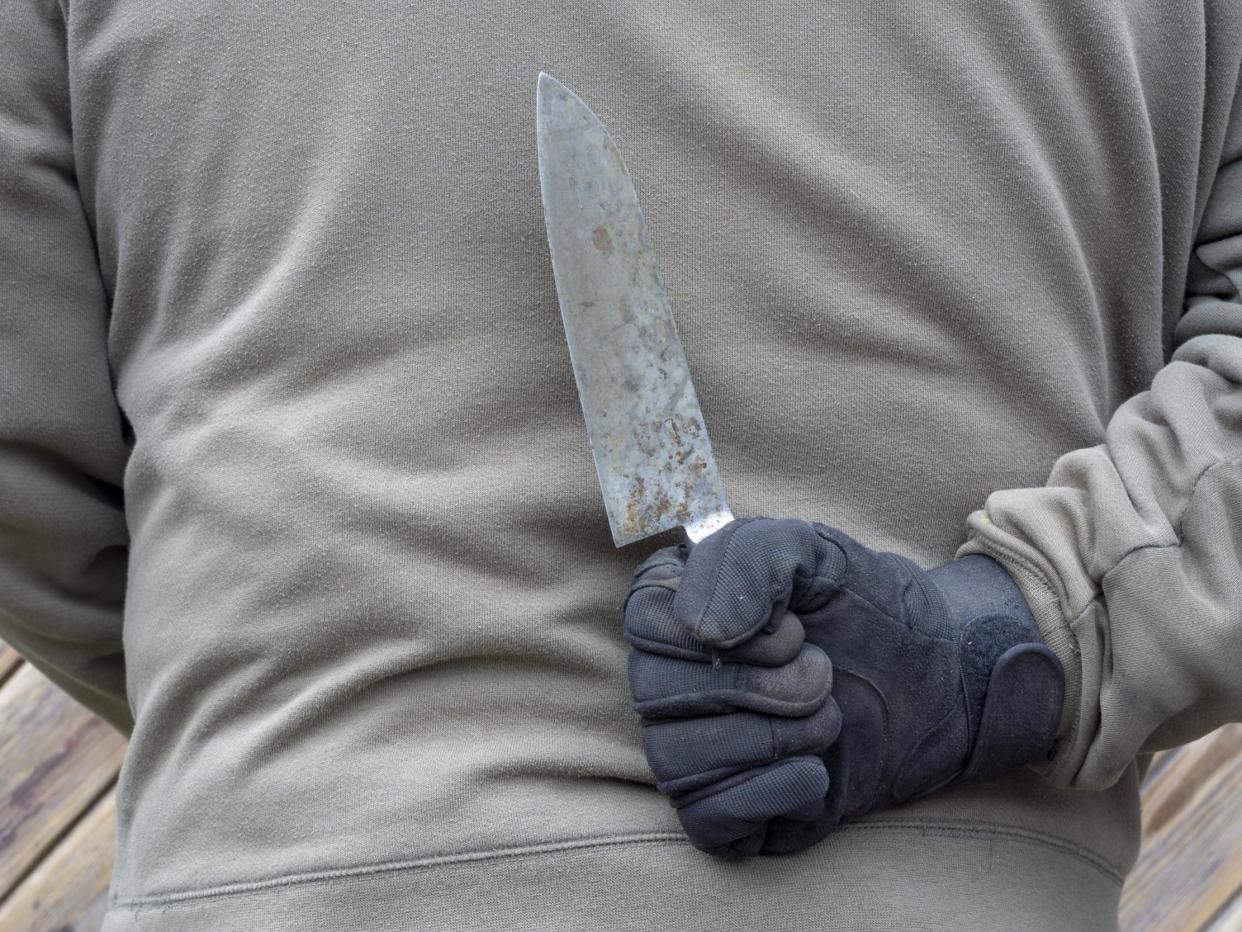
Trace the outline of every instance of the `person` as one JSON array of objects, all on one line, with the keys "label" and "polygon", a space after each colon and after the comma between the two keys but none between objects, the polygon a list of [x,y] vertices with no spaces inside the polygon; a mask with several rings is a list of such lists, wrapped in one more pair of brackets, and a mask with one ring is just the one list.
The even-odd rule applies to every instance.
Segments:
[{"label": "person", "polygon": [[[1204,733],[1242,711],[1239,511],[1242,500],[1242,309],[1239,298],[1242,12],[1236,4],[1103,0],[1001,4],[642,3],[184,4],[18,0],[1,30],[0,637],[131,738],[117,790],[117,856],[104,929],[320,928],[537,929],[1110,928],[1139,841],[1138,785],[1145,755]],[[751,520],[684,555],[661,540],[616,551],[609,540],[561,327],[541,216],[534,138],[534,80],[544,69],[584,96],[613,132],[638,183],[731,505]],[[669,668],[668,643],[684,645],[698,674],[734,676],[734,694],[780,700],[793,739],[755,750],[749,725],[701,741],[714,715],[779,728],[773,710],[716,711]],[[724,594],[763,600],[758,611],[716,613],[708,566]],[[875,753],[872,715],[884,715],[905,745]],[[838,614],[842,594],[875,592],[875,613]],[[728,792],[800,758],[795,779]],[[902,651],[897,624],[924,639]],[[870,623],[881,660],[864,656]]]}]

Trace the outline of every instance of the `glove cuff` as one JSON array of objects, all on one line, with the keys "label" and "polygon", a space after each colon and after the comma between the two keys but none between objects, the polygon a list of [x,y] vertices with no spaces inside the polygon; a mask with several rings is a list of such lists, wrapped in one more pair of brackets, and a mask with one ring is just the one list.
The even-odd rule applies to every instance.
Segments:
[{"label": "glove cuff", "polygon": [[1039,640],[1038,628],[1027,603],[1016,583],[1000,563],[985,554],[971,554],[928,571],[928,575],[943,596],[959,628],[964,628],[980,617],[1001,615],[1016,621],[1029,631],[1032,640]]},{"label": "glove cuff", "polygon": [[984,555],[970,555],[935,569],[928,574],[944,598],[958,628],[963,686],[972,739],[971,751],[964,770],[954,781],[997,774],[1045,758],[1053,749],[1063,707],[1065,680],[1061,662],[1041,639],[1030,609],[1013,579],[998,562]]}]

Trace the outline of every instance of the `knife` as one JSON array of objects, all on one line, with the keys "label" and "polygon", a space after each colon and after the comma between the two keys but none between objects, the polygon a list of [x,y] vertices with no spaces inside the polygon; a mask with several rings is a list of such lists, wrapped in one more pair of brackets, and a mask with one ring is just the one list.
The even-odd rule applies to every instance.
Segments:
[{"label": "knife", "polygon": [[614,542],[617,548],[681,525],[694,544],[732,520],[648,229],[640,209],[635,188],[617,148],[601,121],[573,92],[544,72],[537,83],[537,137],[541,192],[557,294],[589,440]]}]

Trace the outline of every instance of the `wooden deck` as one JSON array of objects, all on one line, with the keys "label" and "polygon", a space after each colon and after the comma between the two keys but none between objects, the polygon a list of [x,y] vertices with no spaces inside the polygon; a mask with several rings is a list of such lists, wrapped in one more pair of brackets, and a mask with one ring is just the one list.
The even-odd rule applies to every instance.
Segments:
[{"label": "wooden deck", "polygon": [[[0,643],[0,932],[62,932],[99,929],[114,852],[114,787],[125,743],[110,727],[74,703],[9,648]],[[1242,932],[1242,725],[1231,725],[1185,747],[1162,755],[1153,765],[1144,788],[1144,846],[1140,862],[1127,883],[1120,921],[1123,930]]]}]

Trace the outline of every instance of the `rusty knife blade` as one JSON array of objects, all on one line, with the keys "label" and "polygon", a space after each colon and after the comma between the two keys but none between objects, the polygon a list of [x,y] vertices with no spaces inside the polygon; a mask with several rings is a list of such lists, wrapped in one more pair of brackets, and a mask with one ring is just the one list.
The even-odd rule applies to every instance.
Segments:
[{"label": "rusty knife blade", "polygon": [[537,94],[537,138],[542,199],[558,299],[590,443],[615,545],[622,546],[680,525],[695,542],[732,520],[657,260],[631,178],[612,139],[598,118],[575,94],[547,74],[539,74]]}]

